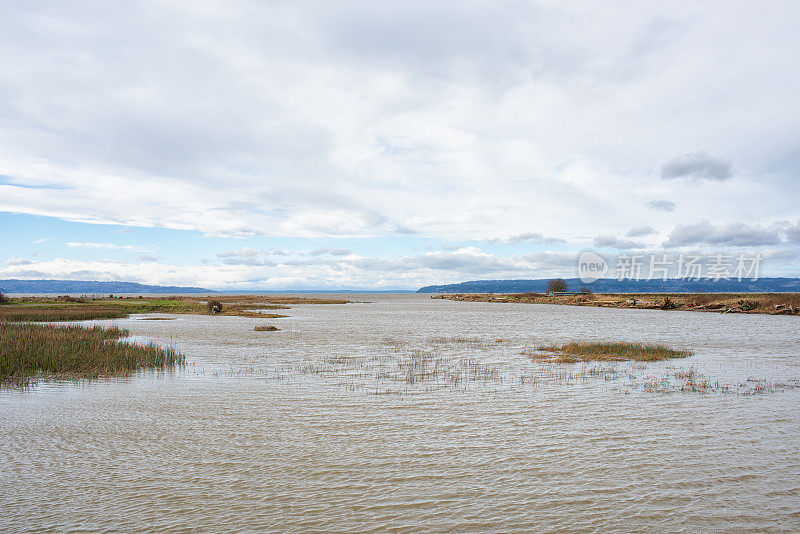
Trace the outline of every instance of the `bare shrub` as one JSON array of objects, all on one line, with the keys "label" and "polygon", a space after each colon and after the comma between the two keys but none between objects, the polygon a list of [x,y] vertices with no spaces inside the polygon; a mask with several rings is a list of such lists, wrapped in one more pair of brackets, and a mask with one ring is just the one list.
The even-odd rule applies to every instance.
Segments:
[{"label": "bare shrub", "polygon": [[567,283],[564,279],[559,278],[555,279],[548,280],[547,287],[547,292],[568,292],[568,287]]}]

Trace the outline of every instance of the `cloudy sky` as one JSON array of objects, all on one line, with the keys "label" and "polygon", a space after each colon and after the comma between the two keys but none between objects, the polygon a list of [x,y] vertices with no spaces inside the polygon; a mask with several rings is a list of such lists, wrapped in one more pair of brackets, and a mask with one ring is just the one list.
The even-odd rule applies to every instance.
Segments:
[{"label": "cloudy sky", "polygon": [[291,2],[4,2],[0,12],[0,278],[53,278],[118,280],[224,288],[415,288],[425,284],[481,279],[575,276],[577,252],[591,250],[601,254],[711,252],[762,254],[764,274],[800,276],[800,68],[799,2],[633,2],[419,1]]}]

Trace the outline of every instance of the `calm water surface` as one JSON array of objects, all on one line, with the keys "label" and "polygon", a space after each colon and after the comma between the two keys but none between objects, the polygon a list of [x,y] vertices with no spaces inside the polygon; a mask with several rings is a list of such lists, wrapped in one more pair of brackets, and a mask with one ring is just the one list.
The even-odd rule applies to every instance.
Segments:
[{"label": "calm water surface", "polygon": [[[800,318],[440,301],[417,295],[353,295],[371,303],[292,307],[289,319],[263,320],[232,317],[180,316],[170,321],[120,320],[96,322],[127,327],[137,340],[155,340],[182,349],[191,363],[175,373],[144,373],[125,379],[40,384],[28,390],[0,390],[0,531],[69,531],[453,531],[534,532],[557,531],[671,531],[800,532]],[[592,339],[662,342],[696,351],[691,358],[644,364],[553,364],[533,361],[520,353],[542,343]],[[277,324],[281,332],[252,332],[254,324]]]}]

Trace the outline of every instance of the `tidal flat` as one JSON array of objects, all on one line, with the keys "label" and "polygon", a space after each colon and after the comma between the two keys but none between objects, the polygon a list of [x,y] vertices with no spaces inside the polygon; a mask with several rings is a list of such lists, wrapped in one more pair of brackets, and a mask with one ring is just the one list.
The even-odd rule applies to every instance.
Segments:
[{"label": "tidal flat", "polygon": [[[325,306],[293,303],[272,333],[254,331],[265,319],[224,315],[151,312],[70,324],[129,330],[129,341],[170,347],[186,356],[186,364],[168,373],[144,369],[122,377],[77,381],[40,381],[26,388],[0,389],[0,471],[1,531],[82,530],[172,530],[191,529],[325,531],[433,530],[522,532],[607,530],[768,531],[799,531],[800,407],[799,317],[550,305],[502,306],[487,302],[455,302],[414,295],[342,296],[372,302]],[[566,363],[531,358],[526,352],[578,341],[596,343],[649,343],[692,353],[656,361],[581,361]],[[140,320],[150,317],[170,317],[169,321]]]}]

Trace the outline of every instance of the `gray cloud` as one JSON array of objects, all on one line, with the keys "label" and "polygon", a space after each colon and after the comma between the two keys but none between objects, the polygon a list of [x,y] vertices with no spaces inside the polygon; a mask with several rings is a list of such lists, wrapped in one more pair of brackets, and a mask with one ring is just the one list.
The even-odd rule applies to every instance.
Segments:
[{"label": "gray cloud", "polygon": [[[108,272],[103,270],[78,269],[76,270],[64,270],[54,273],[50,271],[33,269],[23,270],[14,271],[14,276],[21,279],[51,279],[84,280],[111,281],[119,278]],[[128,281],[141,281],[133,279],[134,277],[129,276],[125,278]]]},{"label": "gray cloud", "polygon": [[647,208],[656,211],[671,212],[676,209],[676,203],[671,201],[665,200],[653,200],[646,203],[645,206]]},{"label": "gray cloud", "polygon": [[30,265],[36,263],[32,261],[22,258],[10,258],[6,260],[6,264],[10,266],[15,266]]},{"label": "gray cloud", "polygon": [[608,248],[613,248],[622,250],[633,249],[639,249],[646,248],[647,245],[643,243],[631,240],[622,239],[617,236],[611,235],[603,235],[595,237],[594,241],[595,247]]},{"label": "gray cloud", "polygon": [[570,273],[574,270],[577,264],[577,258],[576,254],[569,252],[536,252],[520,256],[523,260],[530,263],[537,272],[541,270],[547,273],[552,273],[557,272],[563,275]]},{"label": "gray cloud", "polygon": [[639,227],[633,228],[627,231],[625,235],[627,237],[640,237],[644,236],[657,234],[656,230],[650,226],[645,226],[643,227]]},{"label": "gray cloud", "polygon": [[792,226],[786,228],[786,235],[789,242],[794,243],[800,244],[800,222]]},{"label": "gray cloud", "polygon": [[323,248],[313,250],[313,251],[309,253],[312,256],[328,255],[337,256],[346,256],[352,254],[352,251],[342,248],[333,249]]},{"label": "gray cloud", "polygon": [[545,236],[540,233],[528,232],[510,236],[504,239],[497,238],[488,240],[487,241],[491,243],[499,243],[499,242],[511,244],[527,243],[544,244],[549,244],[566,243],[565,239]]},{"label": "gray cloud", "polygon": [[433,253],[414,257],[414,263],[420,267],[429,269],[462,272],[475,274],[502,271],[511,268],[508,260],[491,255],[483,255],[461,254],[457,252],[453,253]]},{"label": "gray cloud", "polygon": [[223,258],[253,258],[262,256],[267,255],[265,251],[253,249],[248,247],[246,247],[236,250],[230,250],[219,253],[216,257]]},{"label": "gray cloud", "polygon": [[779,227],[766,227],[741,223],[720,224],[716,225],[708,221],[703,221],[698,223],[683,225],[677,225],[663,244],[667,248],[698,245],[720,245],[749,247],[754,246],[774,245],[781,242]]},{"label": "gray cloud", "polygon": [[253,258],[227,258],[223,260],[223,264],[228,265],[234,266],[238,265],[245,266],[258,266],[262,267],[267,266],[271,266],[276,265],[272,262],[267,260],[261,260]]},{"label": "gray cloud", "polygon": [[272,261],[265,258],[270,257],[293,257],[292,259],[280,261],[281,265],[306,265],[335,264],[334,260],[308,260],[301,257],[317,258],[323,256],[336,256],[340,257],[352,254],[352,250],[341,248],[319,248],[309,252],[297,251],[288,251],[276,248],[268,250],[259,250],[247,247],[236,250],[229,250],[217,254],[218,258],[222,259],[224,264],[231,265],[268,266],[276,264]]},{"label": "gray cloud", "polygon": [[664,163],[661,168],[661,179],[667,179],[684,178],[695,181],[705,180],[718,181],[723,181],[727,180],[732,176],[731,163],[727,161],[711,156],[704,152],[697,152],[678,156]]}]

